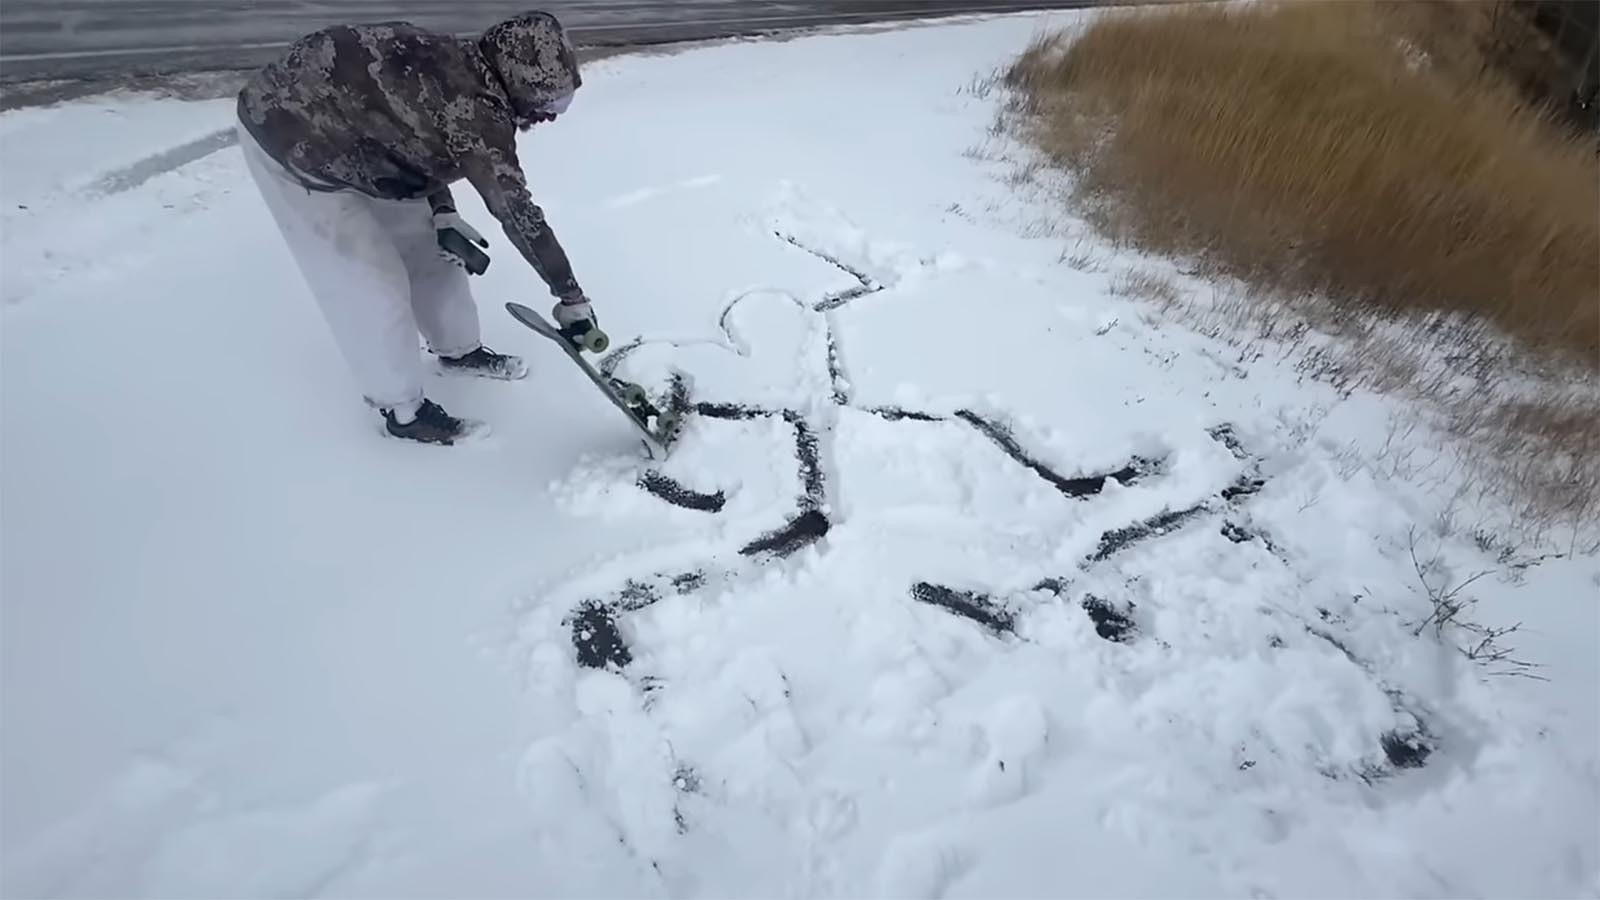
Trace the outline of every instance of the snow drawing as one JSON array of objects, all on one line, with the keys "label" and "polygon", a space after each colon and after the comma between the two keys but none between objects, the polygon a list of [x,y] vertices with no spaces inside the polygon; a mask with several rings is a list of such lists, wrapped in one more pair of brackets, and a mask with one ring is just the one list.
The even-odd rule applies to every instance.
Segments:
[{"label": "snow drawing", "polygon": [[[781,425],[789,432],[797,491],[782,525],[744,536],[732,562],[666,570],[644,563],[609,593],[590,593],[564,619],[578,666],[619,675],[632,685],[646,719],[667,682],[642,670],[628,633],[627,618],[673,597],[690,602],[698,594],[751,583],[827,536],[843,497],[830,472],[834,428],[842,412],[851,412],[910,427],[964,429],[982,439],[971,450],[999,455],[1019,470],[1043,481],[1069,501],[1090,503],[1110,486],[1123,488],[1164,478],[1166,458],[1136,455],[1105,471],[1068,472],[1030,452],[1001,414],[959,407],[952,412],[898,405],[860,406],[853,401],[850,375],[834,313],[890,288],[862,269],[786,230],[773,230],[774,237],[845,272],[854,284],[809,301],[767,290],[743,293],[729,302],[717,320],[726,349],[745,357],[753,351],[735,323],[741,304],[753,298],[777,296],[812,322],[812,346],[825,361],[826,375],[810,378],[813,394],[786,405],[694,396],[693,379],[667,361],[663,405],[699,427],[758,420]],[[1265,530],[1252,522],[1245,503],[1267,484],[1259,459],[1250,453],[1229,422],[1210,427],[1207,434],[1237,462],[1235,477],[1210,497],[1106,530],[1076,568],[1019,588],[998,585],[951,585],[920,579],[906,586],[906,596],[915,603],[970,621],[995,641],[1027,641],[1019,631],[1024,618],[1045,603],[1076,604],[1103,640],[1120,646],[1148,638],[1132,602],[1109,599],[1074,586],[1078,579],[1150,540],[1189,528],[1210,527],[1233,545],[1254,547],[1275,565],[1288,565]],[[1438,744],[1417,706],[1400,691],[1385,687],[1397,721],[1410,724],[1373,735],[1373,753],[1356,767],[1319,766],[1322,776],[1370,781],[1396,769],[1422,766]],[[657,467],[646,468],[636,479],[637,488],[674,507],[711,517],[724,514],[729,494],[722,486],[686,484]],[[702,771],[679,754],[663,725],[664,764],[677,798],[670,804],[673,829],[681,835],[692,828],[693,816],[684,811],[706,801]],[[705,342],[637,340],[612,352],[600,364],[606,374],[616,373],[646,348],[684,349]],[[1303,623],[1306,633],[1337,648],[1352,664],[1376,679],[1367,663],[1354,655],[1325,623]],[[1241,771],[1256,766],[1256,760],[1243,755],[1237,763]],[[787,678],[777,673],[787,697]]]}]

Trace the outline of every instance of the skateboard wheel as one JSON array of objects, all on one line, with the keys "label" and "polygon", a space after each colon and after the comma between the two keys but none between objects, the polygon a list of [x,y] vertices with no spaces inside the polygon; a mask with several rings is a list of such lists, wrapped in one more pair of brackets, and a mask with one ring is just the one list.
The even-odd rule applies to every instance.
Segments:
[{"label": "skateboard wheel", "polygon": [[578,337],[578,343],[585,350],[591,353],[603,353],[609,346],[609,337],[597,327],[591,327]]},{"label": "skateboard wheel", "polygon": [[657,415],[656,420],[656,424],[658,432],[663,435],[669,435],[677,429],[680,421],[678,414],[673,412],[665,412]]},{"label": "skateboard wheel", "polygon": [[624,404],[630,407],[638,407],[647,403],[649,398],[643,388],[636,384],[622,383],[616,386],[618,393]]}]

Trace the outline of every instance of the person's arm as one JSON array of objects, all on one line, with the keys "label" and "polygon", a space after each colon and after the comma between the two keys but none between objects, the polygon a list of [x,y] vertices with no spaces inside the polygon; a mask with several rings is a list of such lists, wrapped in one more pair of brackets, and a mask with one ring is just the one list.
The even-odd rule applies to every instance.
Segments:
[{"label": "person's arm", "polygon": [[464,167],[464,175],[480,195],[490,213],[500,222],[507,237],[545,282],[554,296],[567,303],[580,302],[584,296],[565,253],[541,208],[533,202],[511,140],[507,140],[504,147],[485,142],[480,152],[467,161]]},{"label": "person's arm", "polygon": [[453,196],[447,186],[428,195],[432,222],[435,232],[440,256],[452,264],[460,267],[471,274],[483,274],[490,262],[488,255],[482,251],[489,246],[488,241],[463,219],[455,209]]}]

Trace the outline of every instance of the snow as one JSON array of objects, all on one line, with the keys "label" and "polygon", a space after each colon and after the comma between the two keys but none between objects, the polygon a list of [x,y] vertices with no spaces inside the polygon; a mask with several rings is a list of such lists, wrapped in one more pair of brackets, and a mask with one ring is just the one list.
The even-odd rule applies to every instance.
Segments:
[{"label": "snow", "polygon": [[[1065,264],[1053,206],[1012,189],[1007,161],[977,155],[1000,98],[970,86],[1069,14],[1036,14],[612,58],[592,66],[569,116],[524,138],[524,165],[617,347],[607,362],[663,399],[680,377],[693,410],[671,458],[655,465],[579,373],[499,309],[545,291],[493,233],[495,265],[476,284],[489,345],[529,357],[524,383],[438,379],[434,398],[495,428],[487,441],[447,450],[389,442],[363,406],[234,149],[203,143],[230,123],[231,103],[110,97],[0,115],[3,186],[0,479],[3,705],[0,889],[13,896],[1600,896],[1600,560],[1570,550],[1517,571],[1472,536],[1493,514],[1385,463],[1399,401],[1321,386],[1268,354],[1251,361],[1112,289],[1120,271],[1164,264],[1100,245],[1096,272]],[[1525,624],[1514,645],[1549,681],[1496,677],[1417,625],[1429,612],[1418,563],[1433,586],[1474,582],[1484,625]],[[667,503],[673,489],[720,502],[715,512]],[[489,221],[471,192],[457,192],[468,222]],[[1420,429],[1401,438],[1428,453],[1438,442]],[[1517,544],[1517,560],[1555,551]]]}]

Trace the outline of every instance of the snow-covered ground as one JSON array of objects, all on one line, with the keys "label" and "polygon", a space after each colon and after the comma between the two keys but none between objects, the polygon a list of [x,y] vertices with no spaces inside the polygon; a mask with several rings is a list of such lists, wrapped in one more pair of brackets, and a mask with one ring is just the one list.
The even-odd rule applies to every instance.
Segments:
[{"label": "snow-covered ground", "polygon": [[[1270,354],[1248,358],[1110,290],[1121,272],[1172,267],[1091,244],[1101,266],[1073,268],[1041,223],[1060,211],[1009,186],[1010,165],[982,152],[999,98],[975,83],[1067,13],[723,45],[593,64],[570,115],[524,139],[531,180],[619,347],[607,363],[690,411],[671,459],[656,465],[568,362],[502,312],[503,301],[547,303],[538,280],[495,233],[495,266],[476,283],[489,344],[530,358],[527,382],[439,380],[433,396],[495,429],[484,443],[443,450],[382,439],[231,145],[231,103],[108,98],[0,115],[3,329],[3,736],[0,859],[6,896],[1600,896],[1600,562],[1570,555],[1516,568],[1548,547],[1501,548],[1449,486],[1407,480],[1395,454],[1430,452],[1434,439],[1392,427],[1404,407],[1308,381]],[[1486,626],[1526,623],[1512,641],[1548,681],[1493,677],[1425,629],[1428,589],[1446,590],[1487,569],[1468,589]],[[458,190],[467,217],[491,233],[477,198]]]}]

